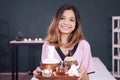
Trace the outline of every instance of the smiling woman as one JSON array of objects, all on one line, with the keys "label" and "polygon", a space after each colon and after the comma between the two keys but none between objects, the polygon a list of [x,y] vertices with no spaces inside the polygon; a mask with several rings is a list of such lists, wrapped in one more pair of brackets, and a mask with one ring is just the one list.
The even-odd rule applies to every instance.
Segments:
[{"label": "smiling woman", "polygon": [[[72,5],[68,4],[65,4],[61,6],[56,13],[56,15],[54,17],[48,30],[48,34],[46,38],[46,40],[43,46],[42,53],[41,61],[43,62],[47,57],[48,59],[49,54],[50,54],[49,50],[49,46],[54,46],[54,49],[53,54],[54,52],[53,58],[58,60],[63,64],[65,58],[67,57],[74,58],[78,63],[78,64],[74,66],[77,66],[78,68],[77,73],[81,72],[79,73],[82,75],[77,76],[78,78],[78,80],[89,80],[89,76],[88,75],[94,72],[93,63],[92,61],[91,50],[89,43],[85,40],[82,32],[81,23],[80,17],[78,12],[76,8]],[[33,71],[34,77],[37,77],[41,71],[42,71],[40,67],[38,67]],[[72,63],[70,67],[71,67],[74,63]],[[68,68],[67,72],[69,70]],[[74,74],[72,75],[77,75],[75,74]]]}]

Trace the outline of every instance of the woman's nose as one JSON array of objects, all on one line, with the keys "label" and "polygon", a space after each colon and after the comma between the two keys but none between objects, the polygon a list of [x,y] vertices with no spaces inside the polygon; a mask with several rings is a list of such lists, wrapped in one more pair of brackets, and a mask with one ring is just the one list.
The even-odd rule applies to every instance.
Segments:
[{"label": "woman's nose", "polygon": [[69,24],[69,20],[65,20],[64,22],[65,24]]}]

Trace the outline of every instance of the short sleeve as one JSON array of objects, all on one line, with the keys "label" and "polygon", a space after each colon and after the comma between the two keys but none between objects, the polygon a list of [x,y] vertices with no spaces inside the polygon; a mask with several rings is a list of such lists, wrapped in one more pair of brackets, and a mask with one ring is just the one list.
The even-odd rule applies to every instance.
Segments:
[{"label": "short sleeve", "polygon": [[83,65],[86,69],[88,74],[94,72],[93,63],[92,58],[91,49],[89,43],[86,41],[85,41],[82,48],[82,52],[83,56],[81,64],[82,67]]}]

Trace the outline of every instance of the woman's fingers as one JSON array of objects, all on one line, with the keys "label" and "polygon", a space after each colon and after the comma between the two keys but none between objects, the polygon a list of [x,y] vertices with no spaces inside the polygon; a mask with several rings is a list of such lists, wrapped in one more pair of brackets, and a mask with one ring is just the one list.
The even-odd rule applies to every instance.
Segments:
[{"label": "woman's fingers", "polygon": [[85,69],[82,65],[78,70],[80,74],[79,78],[77,79],[80,80],[81,80],[83,76],[86,72],[85,73]]},{"label": "woman's fingers", "polygon": [[76,80],[81,80],[82,76],[81,74],[80,77]]},{"label": "woman's fingers", "polygon": [[41,71],[40,67],[37,67],[33,72],[34,77],[35,76],[38,76],[39,75]]},{"label": "woman's fingers", "polygon": [[85,69],[82,65],[79,69],[80,74],[84,74],[86,70]]}]

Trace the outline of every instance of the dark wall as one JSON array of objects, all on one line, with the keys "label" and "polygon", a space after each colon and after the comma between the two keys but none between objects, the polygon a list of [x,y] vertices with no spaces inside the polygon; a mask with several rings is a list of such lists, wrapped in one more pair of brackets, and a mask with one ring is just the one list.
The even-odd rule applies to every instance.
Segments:
[{"label": "dark wall", "polygon": [[[112,48],[111,44],[112,28],[111,24],[112,16],[119,16],[120,14],[120,4],[119,6],[120,0],[108,0],[110,1],[104,0],[78,0],[53,0],[55,1],[47,0],[0,0],[0,72],[7,72],[11,71],[11,58],[12,60],[11,53],[12,55],[9,43],[9,41],[15,39],[15,37],[17,34],[17,32],[21,31],[26,38],[30,38],[35,39],[33,38],[39,37],[44,38],[46,35],[47,29],[56,11],[62,4],[66,3],[70,3],[76,6],[80,13],[82,21],[82,25],[84,34],[86,38],[89,42],[91,46],[93,56],[97,56],[98,57],[102,60],[109,70],[111,70]],[[19,65],[20,71],[27,71],[29,66],[29,57],[31,53],[34,57],[31,58],[33,58],[35,63],[34,67],[38,65],[39,64],[41,49],[40,45],[39,48],[35,46],[31,48],[32,47],[21,46],[20,48],[19,61]],[[32,48],[32,52],[31,50]]]}]

